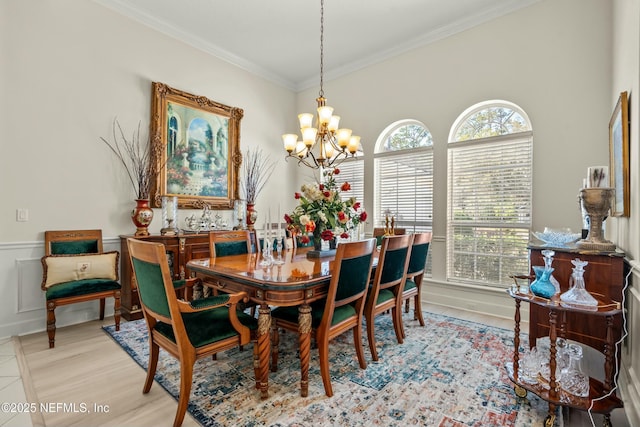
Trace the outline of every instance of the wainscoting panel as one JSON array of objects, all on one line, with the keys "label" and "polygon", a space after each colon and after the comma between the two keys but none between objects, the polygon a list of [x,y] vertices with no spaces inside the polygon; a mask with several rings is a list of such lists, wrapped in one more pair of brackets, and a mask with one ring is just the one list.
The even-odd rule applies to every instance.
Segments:
[{"label": "wainscoting panel", "polygon": [[[17,259],[16,264],[18,281],[17,282],[17,300],[16,305],[17,309],[17,313],[23,313],[36,310],[42,310],[45,304],[44,292],[41,291],[42,273],[40,257],[39,259]],[[39,292],[34,292],[34,289]]]},{"label": "wainscoting panel", "polygon": [[619,379],[621,392],[625,405],[625,411],[631,426],[640,426],[640,322],[640,263],[633,261],[629,263],[632,269],[632,273],[626,295],[626,313],[627,327],[629,334],[625,341],[622,360],[622,366]]}]

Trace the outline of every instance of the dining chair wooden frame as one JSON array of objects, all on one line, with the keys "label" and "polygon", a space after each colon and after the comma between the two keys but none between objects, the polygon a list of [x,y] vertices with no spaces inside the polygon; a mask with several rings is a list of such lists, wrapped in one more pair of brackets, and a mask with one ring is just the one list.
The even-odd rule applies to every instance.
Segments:
[{"label": "dining chair wooden frame", "polygon": [[327,397],[333,396],[333,392],[329,368],[329,342],[346,331],[353,330],[354,345],[360,368],[367,369],[362,343],[362,329],[363,313],[375,250],[375,239],[338,244],[332,270],[332,274],[326,299],[311,304],[311,325],[299,324],[299,307],[278,307],[272,311],[272,370],[277,370],[279,337],[278,328],[297,332],[310,329],[318,347],[321,376]]},{"label": "dining chair wooden frame", "polygon": [[[373,230],[373,237],[380,237],[385,235],[385,228],[383,227],[375,227]],[[392,235],[405,235],[406,233],[406,228],[394,228],[393,230],[394,234]]]},{"label": "dining chair wooden frame", "polygon": [[373,361],[379,360],[376,347],[374,319],[377,315],[391,310],[392,319],[396,336],[398,343],[403,344],[402,320],[401,311],[402,297],[411,250],[413,234],[394,236],[386,236],[382,241],[375,274],[367,298],[364,313],[366,320],[368,341]]},{"label": "dining chair wooden frame", "polygon": [[[402,298],[405,303],[405,312],[408,313],[410,309],[410,299],[414,298],[414,320],[418,320],[420,325],[424,327],[425,323],[423,318],[421,304],[421,288],[424,275],[427,257],[432,237],[432,232],[425,232],[421,233],[415,233],[410,256]],[[402,329],[403,337],[405,336],[404,326]]]},{"label": "dining chair wooden frame", "polygon": [[[179,300],[176,295],[168,264],[164,244],[149,242],[128,238],[127,242],[132,266],[132,272],[138,287],[142,309],[149,333],[149,361],[143,393],[148,393],[152,385],[157,366],[160,346],[180,362],[180,383],[178,405],[173,426],[178,427],[183,422],[190,396],[195,361],[222,351],[245,345],[254,340],[257,327],[257,320],[237,310],[236,306],[239,302],[247,300],[247,293],[224,294],[188,302]],[[257,384],[257,346],[254,346],[254,368]]]}]

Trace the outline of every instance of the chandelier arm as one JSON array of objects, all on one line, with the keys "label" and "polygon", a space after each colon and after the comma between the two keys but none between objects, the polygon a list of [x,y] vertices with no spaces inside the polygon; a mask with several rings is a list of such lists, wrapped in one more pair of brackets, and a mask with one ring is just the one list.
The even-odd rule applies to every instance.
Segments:
[{"label": "chandelier arm", "polygon": [[315,162],[315,158],[313,156],[312,158],[314,161],[314,163],[311,163],[305,160],[305,157],[300,157],[293,155],[287,155],[289,156],[285,156],[285,160],[288,160],[289,158],[293,158],[298,162],[298,166],[301,163],[308,167],[312,169],[319,169],[321,166]]}]

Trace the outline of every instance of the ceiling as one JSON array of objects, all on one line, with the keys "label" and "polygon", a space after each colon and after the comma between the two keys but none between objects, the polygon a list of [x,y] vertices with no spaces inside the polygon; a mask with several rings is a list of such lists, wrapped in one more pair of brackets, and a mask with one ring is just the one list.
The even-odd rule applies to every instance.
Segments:
[{"label": "ceiling", "polygon": [[[320,0],[94,0],[99,3],[133,19],[242,68],[293,90],[302,90],[319,84],[320,56]],[[324,72],[325,80],[337,77],[464,30],[534,3],[540,0],[324,0]]]}]

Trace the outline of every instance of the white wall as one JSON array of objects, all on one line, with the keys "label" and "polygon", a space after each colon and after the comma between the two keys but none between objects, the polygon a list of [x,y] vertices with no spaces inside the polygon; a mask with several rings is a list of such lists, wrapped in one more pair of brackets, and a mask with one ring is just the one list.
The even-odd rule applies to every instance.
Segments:
[{"label": "white wall", "polygon": [[[2,192],[0,242],[31,241],[42,239],[44,229],[99,227],[107,237],[132,232],[134,228],[128,215],[134,205],[134,193],[125,179],[123,170],[98,137],[110,137],[113,118],[117,116],[126,131],[133,132],[140,120],[146,128],[149,124],[152,81],[159,81],[176,88],[245,110],[241,124],[241,150],[251,146],[263,146],[279,164],[278,186],[268,187],[258,200],[258,210],[269,200],[289,200],[296,167],[286,167],[280,147],[280,135],[295,115],[293,93],[135,22],[91,1],[70,0],[56,1],[35,0],[24,2],[1,0],[2,59],[2,152],[0,167],[5,185]],[[16,208],[29,208],[30,222],[15,222]],[[151,231],[159,231],[162,222],[157,218],[151,225]]]}]

